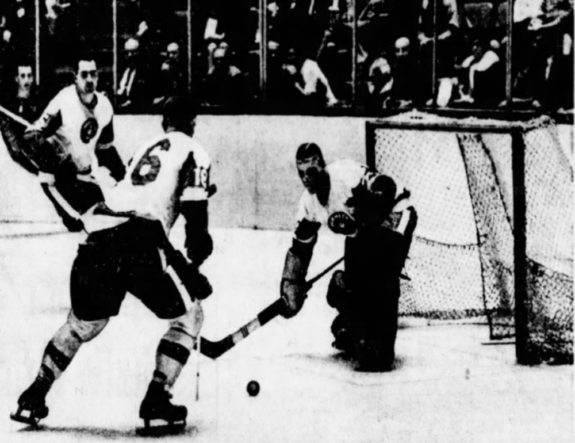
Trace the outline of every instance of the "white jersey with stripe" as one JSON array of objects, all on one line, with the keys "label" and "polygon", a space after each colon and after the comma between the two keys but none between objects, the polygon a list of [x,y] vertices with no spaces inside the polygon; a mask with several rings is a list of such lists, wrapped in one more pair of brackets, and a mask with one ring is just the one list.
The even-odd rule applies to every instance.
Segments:
[{"label": "white jersey with stripe", "polygon": [[207,200],[211,162],[208,154],[201,144],[182,132],[170,132],[158,137],[137,152],[129,163],[125,178],[114,187],[103,189],[107,208],[118,213],[128,213],[142,217],[161,221],[168,232],[178,216],[177,209],[179,201],[200,200]]},{"label": "white jersey with stripe", "polygon": [[33,125],[35,129],[45,132],[46,136],[56,136],[65,149],[70,153],[72,160],[77,167],[79,172],[88,172],[93,165],[97,165],[95,157],[95,150],[98,145],[106,145],[113,142],[114,137],[113,126],[113,108],[106,96],[99,92],[95,92],[93,102],[88,105],[82,102],[74,84],[62,89],[50,102],[39,119]]},{"label": "white jersey with stripe", "polygon": [[[315,194],[310,194],[306,189],[300,199],[297,217],[298,228],[304,221],[326,225],[335,233],[353,237],[357,234],[358,224],[355,219],[353,209],[346,204],[353,195],[353,189],[360,187],[371,188],[371,183],[379,174],[370,171],[367,167],[351,159],[337,160],[325,167],[330,179],[330,190],[326,205],[322,205]],[[392,212],[402,212],[409,204],[407,200],[395,205]],[[405,190],[397,185],[396,198]],[[306,242],[312,239],[306,238],[298,238],[298,240]],[[296,239],[299,233],[296,228]]]},{"label": "white jersey with stripe", "polygon": [[297,222],[299,223],[304,220],[320,223],[327,226],[335,233],[347,235],[355,235],[356,231],[356,224],[351,210],[346,204],[347,200],[352,196],[352,189],[356,188],[368,171],[366,167],[352,160],[338,160],[326,166],[326,170],[330,178],[330,189],[327,203],[325,206],[320,203],[316,194],[310,194],[306,189],[300,199],[297,217]]}]

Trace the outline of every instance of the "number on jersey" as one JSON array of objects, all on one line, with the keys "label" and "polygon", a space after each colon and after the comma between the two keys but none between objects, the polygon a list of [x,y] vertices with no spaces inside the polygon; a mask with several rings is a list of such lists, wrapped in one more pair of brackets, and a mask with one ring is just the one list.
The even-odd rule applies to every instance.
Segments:
[{"label": "number on jersey", "polygon": [[136,186],[141,185],[145,185],[154,181],[155,181],[159,173],[161,166],[161,162],[159,157],[152,152],[157,149],[164,151],[168,151],[171,145],[169,139],[163,139],[149,148],[140,160],[134,169],[131,175],[132,184]]},{"label": "number on jersey", "polygon": [[209,182],[209,167],[207,168],[200,166],[198,167],[194,157],[194,153],[191,151],[183,166],[181,172],[181,179],[182,189],[189,187],[197,187],[207,189]]}]

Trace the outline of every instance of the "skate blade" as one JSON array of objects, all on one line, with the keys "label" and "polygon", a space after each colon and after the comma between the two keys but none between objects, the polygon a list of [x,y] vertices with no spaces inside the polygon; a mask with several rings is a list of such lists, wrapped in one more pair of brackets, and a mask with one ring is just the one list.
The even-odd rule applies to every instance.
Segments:
[{"label": "skate blade", "polygon": [[145,426],[136,428],[136,434],[140,436],[149,437],[157,437],[165,435],[171,435],[180,433],[184,430],[186,426],[186,420],[169,423],[163,420],[153,420],[149,421],[145,421]]},{"label": "skate blade", "polygon": [[35,428],[39,428],[39,418],[35,417],[28,411],[23,411],[19,409],[16,413],[10,414],[10,418],[14,421],[29,425]]}]

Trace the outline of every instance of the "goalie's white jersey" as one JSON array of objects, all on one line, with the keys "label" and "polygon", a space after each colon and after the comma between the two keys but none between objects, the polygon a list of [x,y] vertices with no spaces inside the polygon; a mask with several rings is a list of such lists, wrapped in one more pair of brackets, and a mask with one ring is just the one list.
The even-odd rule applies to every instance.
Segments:
[{"label": "goalie's white jersey", "polygon": [[349,198],[352,197],[352,189],[358,187],[368,172],[366,167],[355,161],[347,159],[336,161],[326,166],[326,170],[330,178],[330,190],[328,200],[325,206],[322,205],[315,194],[310,194],[306,189],[300,199],[297,217],[298,223],[304,220],[312,222],[317,222],[328,226],[334,233],[352,236],[356,234],[357,229],[355,220],[352,211],[346,204]]},{"label": "goalie's white jersey", "polygon": [[60,142],[70,154],[72,160],[80,172],[89,171],[95,163],[95,150],[100,145],[107,145],[113,142],[114,137],[113,124],[113,109],[109,100],[101,92],[95,92],[93,102],[88,105],[82,102],[74,84],[62,89],[50,102],[39,119],[34,123],[33,128],[44,132],[47,137],[56,136]]},{"label": "goalie's white jersey", "polygon": [[177,208],[179,202],[189,200],[206,200],[208,196],[208,188],[210,181],[210,168],[211,164],[209,156],[200,143],[181,132],[169,132],[157,138],[136,153],[129,163],[125,178],[115,186],[110,188],[103,188],[107,208],[119,213],[129,213],[143,217],[161,221],[168,232],[178,215]]}]

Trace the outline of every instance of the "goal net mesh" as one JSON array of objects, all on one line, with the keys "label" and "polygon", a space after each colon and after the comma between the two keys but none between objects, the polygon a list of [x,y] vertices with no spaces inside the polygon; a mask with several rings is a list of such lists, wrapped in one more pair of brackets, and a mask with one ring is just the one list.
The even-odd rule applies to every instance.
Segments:
[{"label": "goal net mesh", "polygon": [[515,292],[513,210],[512,130],[523,139],[525,160],[527,278],[526,285],[528,346],[543,360],[573,361],[573,227],[572,216],[573,194],[573,171],[569,154],[562,149],[556,127],[550,119],[542,119],[524,124],[474,119],[458,120],[411,112],[370,124],[368,154],[378,171],[389,175],[411,192],[411,198],[418,213],[418,225],[405,271],[410,280],[403,280],[400,314],[437,319],[458,319],[484,315],[489,323],[491,339],[511,337],[515,334]]}]

